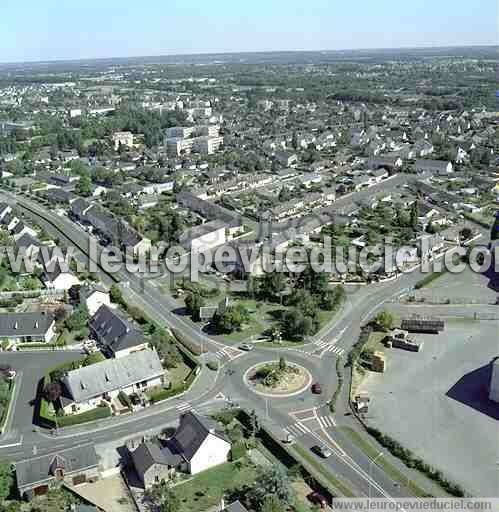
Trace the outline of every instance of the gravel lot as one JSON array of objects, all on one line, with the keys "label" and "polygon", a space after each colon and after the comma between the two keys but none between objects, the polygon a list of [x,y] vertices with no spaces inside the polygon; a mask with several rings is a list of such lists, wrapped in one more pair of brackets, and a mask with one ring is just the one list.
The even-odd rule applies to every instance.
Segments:
[{"label": "gravel lot", "polygon": [[428,462],[443,471],[451,479],[461,484],[466,491],[476,496],[498,496],[499,482],[499,407],[488,400],[488,386],[490,378],[490,361],[499,354],[499,321],[449,320],[445,331],[439,335],[415,335],[417,341],[425,343],[421,353],[412,353],[396,349],[387,349],[387,370],[385,374],[370,374],[361,386],[372,396],[372,405],[368,420],[370,424],[393,437]]}]

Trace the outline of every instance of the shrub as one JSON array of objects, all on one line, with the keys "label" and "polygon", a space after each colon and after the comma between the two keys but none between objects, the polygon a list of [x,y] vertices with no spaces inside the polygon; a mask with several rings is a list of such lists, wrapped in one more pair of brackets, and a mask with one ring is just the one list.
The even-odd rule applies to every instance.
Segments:
[{"label": "shrub", "polygon": [[206,365],[208,368],[209,369],[213,371],[218,371],[219,365],[217,361],[209,361]]},{"label": "shrub", "polygon": [[245,440],[240,440],[232,445],[230,457],[231,457],[231,461],[236,461],[242,458],[246,455],[247,450],[246,449],[246,445],[244,441]]},{"label": "shrub", "polygon": [[132,409],[132,403],[130,398],[125,392],[121,391],[120,391],[118,395],[118,398],[119,400],[122,404],[123,405],[129,409]]}]

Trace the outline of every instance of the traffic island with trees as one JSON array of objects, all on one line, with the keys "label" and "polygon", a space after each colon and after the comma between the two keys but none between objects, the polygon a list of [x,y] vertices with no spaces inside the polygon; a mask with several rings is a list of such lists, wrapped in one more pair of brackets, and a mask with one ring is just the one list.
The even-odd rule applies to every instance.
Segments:
[{"label": "traffic island with trees", "polygon": [[278,362],[263,363],[251,369],[245,377],[246,383],[259,393],[279,396],[280,395],[285,396],[302,390],[310,384],[311,376],[309,372],[303,368],[293,363],[286,362],[285,358],[282,356]]}]

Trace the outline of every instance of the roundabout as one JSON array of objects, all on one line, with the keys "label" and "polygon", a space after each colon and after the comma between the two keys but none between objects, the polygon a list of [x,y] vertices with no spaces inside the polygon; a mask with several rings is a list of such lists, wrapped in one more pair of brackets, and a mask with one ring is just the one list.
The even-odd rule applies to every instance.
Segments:
[{"label": "roundabout", "polygon": [[286,362],[282,359],[278,360],[268,361],[261,362],[252,366],[244,373],[243,380],[246,387],[256,394],[270,398],[289,398],[300,394],[307,390],[311,385],[313,379],[310,371],[297,363],[291,362]]}]

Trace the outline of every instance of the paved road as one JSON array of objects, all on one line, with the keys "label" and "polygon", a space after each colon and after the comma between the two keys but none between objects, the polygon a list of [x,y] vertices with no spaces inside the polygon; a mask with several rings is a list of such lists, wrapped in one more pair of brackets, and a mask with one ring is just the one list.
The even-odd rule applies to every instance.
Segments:
[{"label": "paved road", "polygon": [[[36,445],[36,451],[65,447],[88,440],[98,442],[115,440],[127,434],[160,428],[178,417],[179,413],[192,408],[208,407],[212,404],[221,407],[227,397],[248,409],[255,409],[259,415],[279,428],[301,430],[304,435],[297,441],[308,448],[320,440],[333,448],[334,456],[325,463],[347,483],[358,496],[366,495],[371,487],[372,496],[395,496],[408,493],[405,489],[398,487],[376,466],[337,431],[325,404],[337,385],[334,368],[337,354],[346,353],[358,338],[362,324],[384,307],[385,303],[412,288],[424,275],[418,270],[390,282],[374,284],[360,289],[349,297],[344,308],[309,344],[298,350],[285,350],[286,357],[308,368],[326,390],[321,397],[312,396],[309,391],[290,399],[265,401],[242,384],[241,375],[254,363],[276,358],[279,353],[257,347],[251,354],[229,351],[223,344],[203,334],[192,322],[175,314],[174,310],[178,307],[174,300],[159,293],[150,283],[142,281],[135,275],[122,271],[117,276],[120,281],[127,281],[129,286],[124,288],[126,299],[142,308],[158,322],[174,327],[201,343],[212,353],[226,353],[223,370],[216,377],[204,369],[198,381],[185,396],[150,408],[130,417],[108,419],[86,427],[72,428],[53,437],[44,433],[26,432],[21,442],[20,438],[0,443],[0,455],[17,459],[28,456]],[[24,198],[19,198],[18,203],[28,207],[32,215],[50,232],[86,251],[89,235],[65,217],[60,217]],[[348,411],[347,382],[335,418],[343,422]],[[301,410],[313,411],[310,419],[297,420],[296,413]],[[103,279],[110,283],[110,277],[102,274]],[[369,476],[369,469],[373,472],[373,481]],[[354,422],[346,422],[356,427]]]}]

